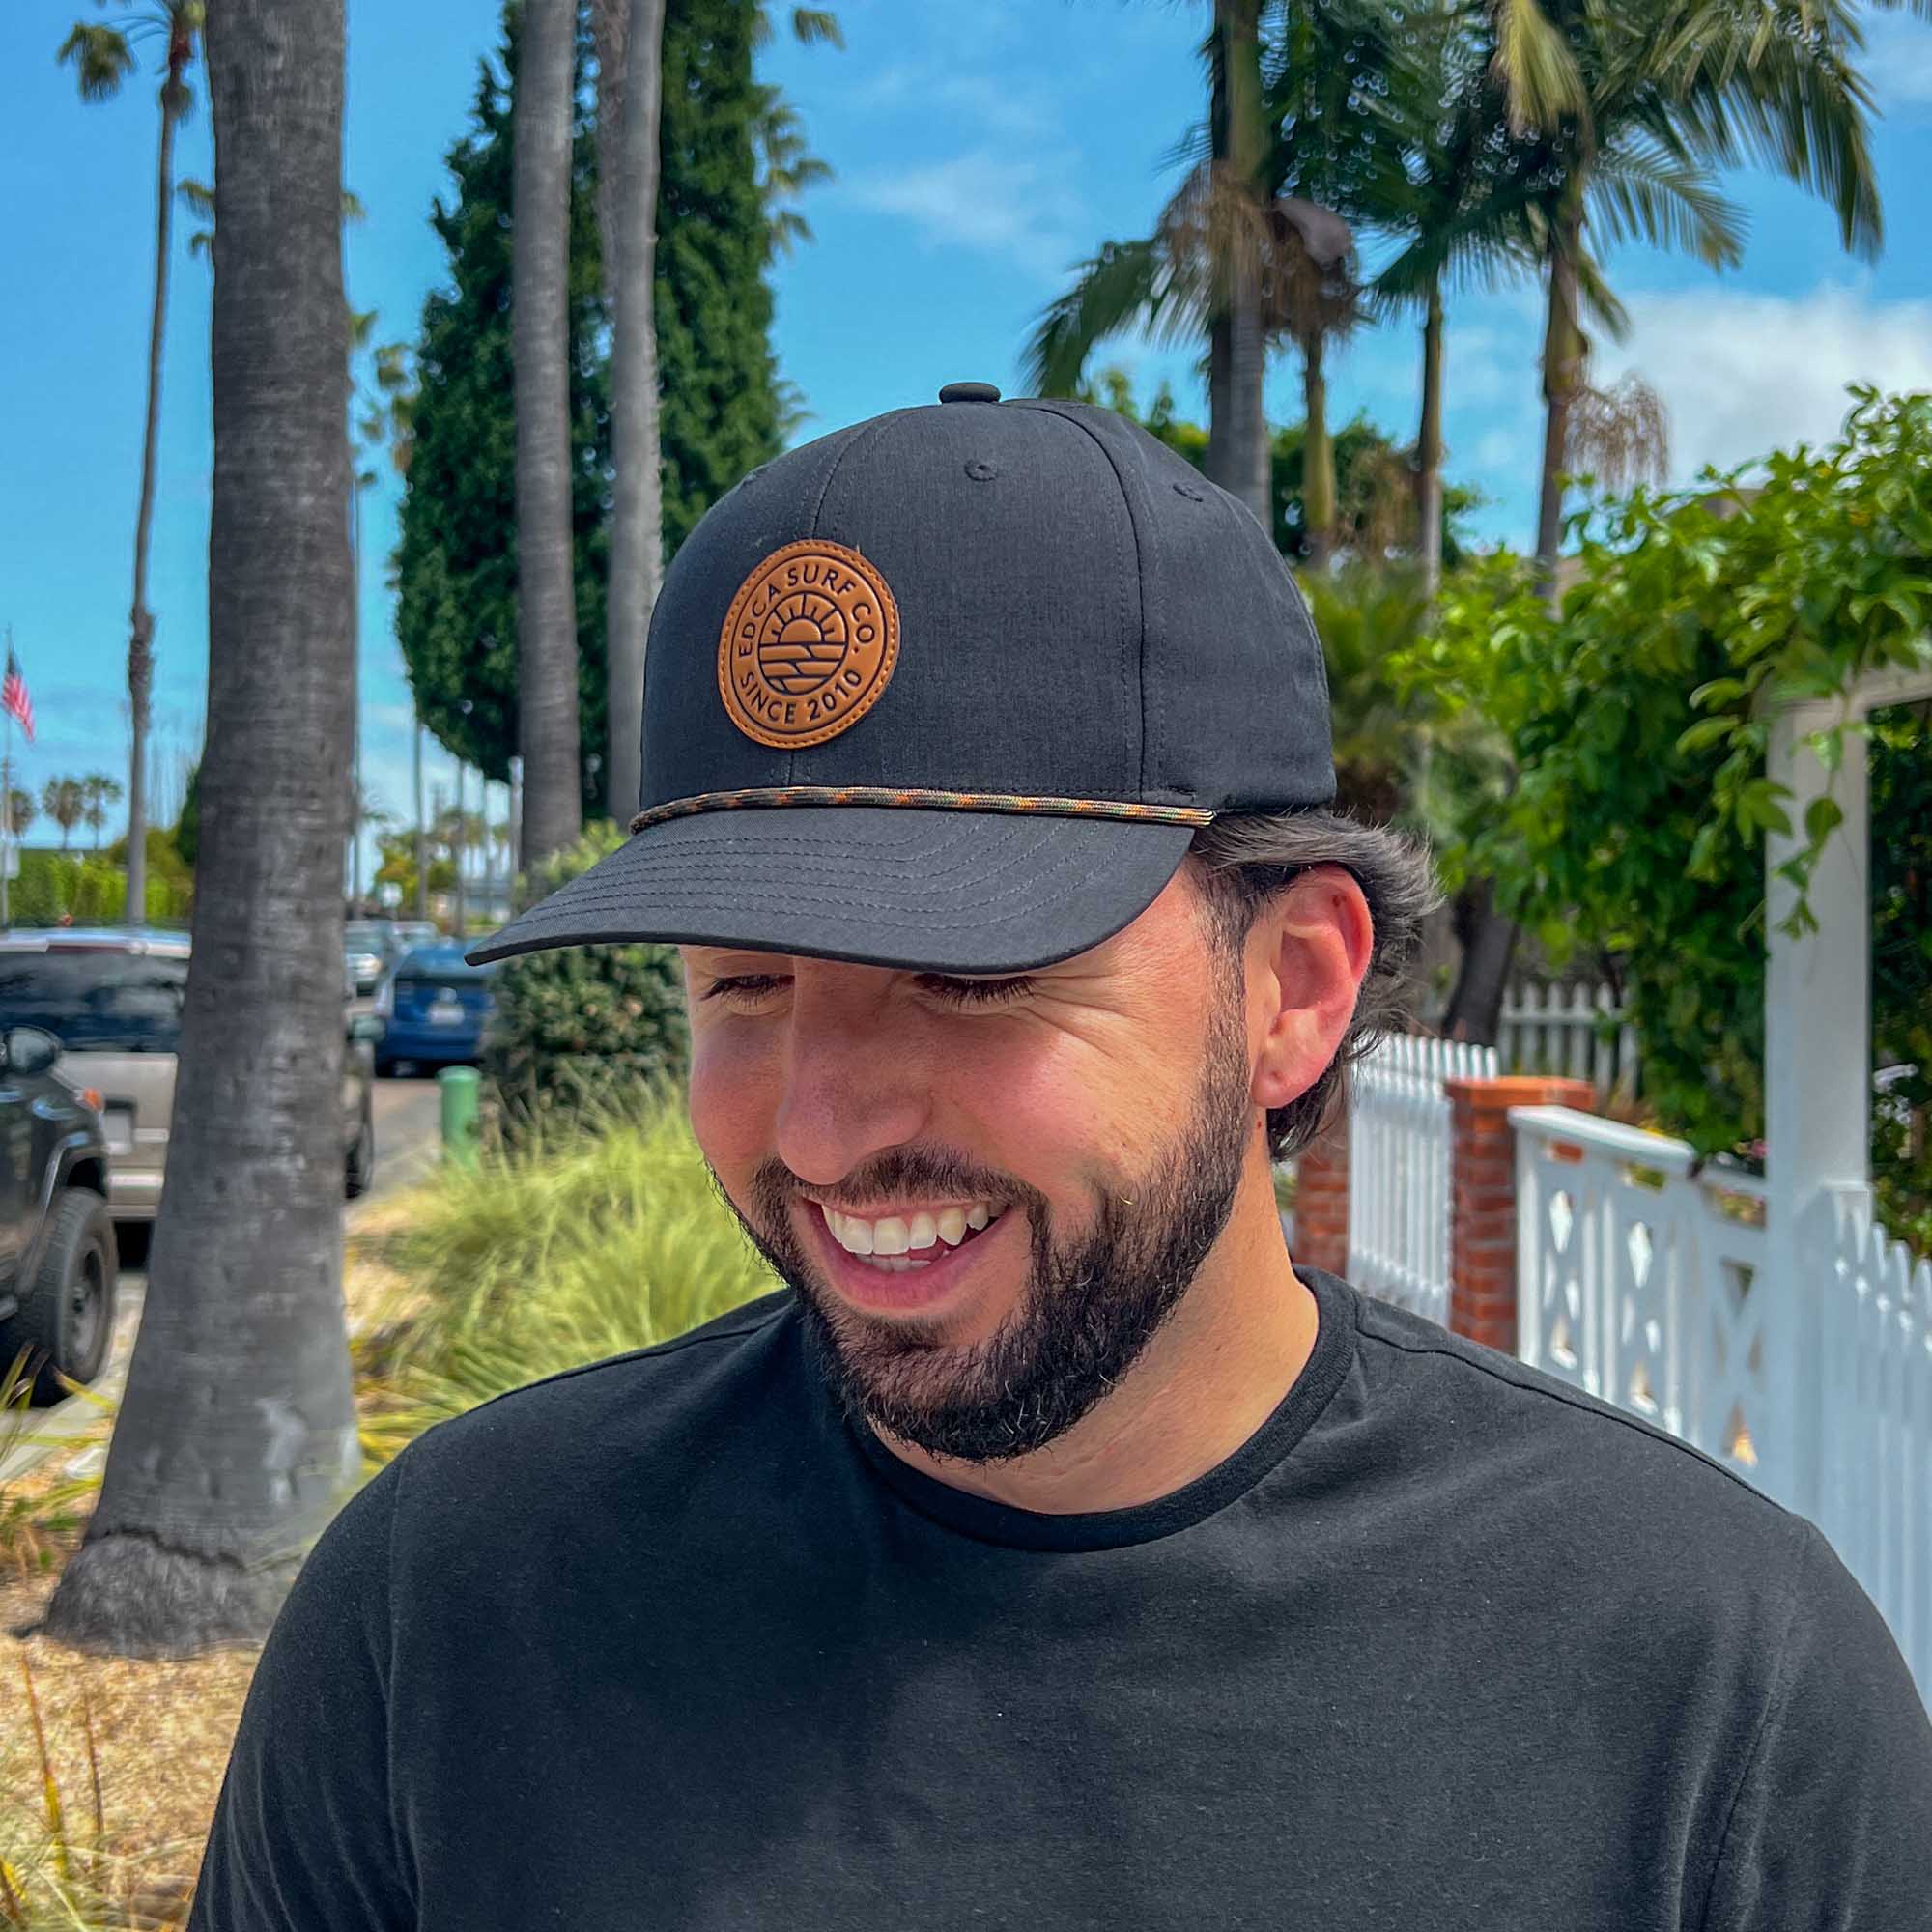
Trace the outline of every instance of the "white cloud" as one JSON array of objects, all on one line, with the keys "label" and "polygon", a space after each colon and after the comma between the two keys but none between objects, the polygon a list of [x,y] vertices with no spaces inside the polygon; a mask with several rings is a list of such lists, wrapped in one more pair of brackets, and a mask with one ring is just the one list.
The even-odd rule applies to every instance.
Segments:
[{"label": "white cloud", "polygon": [[1058,282],[1072,260],[1092,249],[1081,199],[1056,155],[1007,155],[983,145],[939,162],[856,177],[843,191],[860,206],[909,219],[927,247],[953,249],[962,246],[1007,257],[1033,274]]},{"label": "white cloud", "polygon": [[1632,332],[1624,344],[1602,343],[1597,359],[1602,380],[1634,367],[1657,389],[1669,411],[1673,476],[1688,481],[1707,463],[1726,468],[1802,440],[1819,442],[1835,437],[1850,404],[1844,388],[1851,382],[1871,383],[1887,390],[1932,389],[1932,300],[1880,301],[1851,287],[1825,285],[1796,298],[1717,289],[1631,296]]},{"label": "white cloud", "polygon": [[1932,104],[1932,25],[1896,14],[1887,14],[1866,21],[1867,51],[1863,64],[1882,111],[1890,112]]}]

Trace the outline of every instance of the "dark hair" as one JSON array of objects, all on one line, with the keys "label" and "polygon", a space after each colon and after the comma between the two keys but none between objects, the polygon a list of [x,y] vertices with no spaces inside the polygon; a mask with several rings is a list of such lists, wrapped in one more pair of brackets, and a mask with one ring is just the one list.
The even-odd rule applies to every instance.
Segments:
[{"label": "dark hair", "polygon": [[1414,987],[1408,970],[1420,944],[1423,920],[1442,902],[1428,847],[1406,835],[1319,809],[1277,813],[1223,814],[1195,834],[1187,861],[1205,903],[1213,937],[1232,953],[1238,952],[1260,912],[1298,876],[1315,866],[1337,865],[1350,872],[1362,890],[1374,925],[1373,951],[1351,1020],[1331,1063],[1313,1085],[1292,1101],[1267,1113],[1270,1157],[1278,1161],[1303,1150],[1325,1128],[1344,1090],[1346,1067],[1408,1020]]}]

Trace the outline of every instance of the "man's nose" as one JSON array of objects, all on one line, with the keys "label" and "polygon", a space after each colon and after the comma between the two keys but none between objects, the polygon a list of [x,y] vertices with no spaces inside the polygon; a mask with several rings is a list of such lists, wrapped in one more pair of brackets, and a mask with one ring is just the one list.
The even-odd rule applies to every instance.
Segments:
[{"label": "man's nose", "polygon": [[816,984],[803,972],[795,981],[784,1072],[784,1089],[776,1119],[776,1151],[788,1168],[810,1186],[832,1186],[880,1151],[917,1138],[925,1129],[931,1114],[930,1057],[913,1030],[895,1023],[891,1003],[869,989]]}]

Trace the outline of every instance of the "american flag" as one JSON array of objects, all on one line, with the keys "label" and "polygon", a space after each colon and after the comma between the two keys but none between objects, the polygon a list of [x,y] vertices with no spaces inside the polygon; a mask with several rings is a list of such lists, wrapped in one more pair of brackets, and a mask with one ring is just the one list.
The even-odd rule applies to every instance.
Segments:
[{"label": "american flag", "polygon": [[4,685],[0,685],[0,709],[18,720],[30,744],[35,736],[32,701],[15,658],[10,647],[7,658]]}]

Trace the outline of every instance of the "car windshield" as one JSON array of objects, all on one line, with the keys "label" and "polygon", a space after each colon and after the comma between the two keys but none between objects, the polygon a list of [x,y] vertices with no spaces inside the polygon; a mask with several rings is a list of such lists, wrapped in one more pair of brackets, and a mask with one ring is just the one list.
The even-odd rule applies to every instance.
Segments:
[{"label": "car windshield", "polygon": [[79,949],[43,952],[0,952],[0,1024],[38,1026],[56,1036],[71,1051],[177,1052],[187,966],[186,958]]},{"label": "car windshield", "polygon": [[363,923],[350,923],[345,928],[345,952],[382,953],[387,951],[390,945],[390,929],[379,924]]}]

